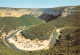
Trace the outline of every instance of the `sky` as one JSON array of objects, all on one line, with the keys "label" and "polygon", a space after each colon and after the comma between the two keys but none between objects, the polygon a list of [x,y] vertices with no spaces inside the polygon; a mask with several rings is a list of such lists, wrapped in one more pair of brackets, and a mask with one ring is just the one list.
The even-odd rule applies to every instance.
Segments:
[{"label": "sky", "polygon": [[50,8],[64,6],[71,6],[80,5],[80,0],[0,0],[0,7],[7,7],[20,8]]}]

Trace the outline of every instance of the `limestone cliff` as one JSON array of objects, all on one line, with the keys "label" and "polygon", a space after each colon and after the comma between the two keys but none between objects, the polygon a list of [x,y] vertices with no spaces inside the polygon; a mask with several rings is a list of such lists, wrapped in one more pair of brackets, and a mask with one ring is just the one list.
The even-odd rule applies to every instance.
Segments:
[{"label": "limestone cliff", "polygon": [[48,8],[44,10],[42,16],[41,14],[40,18],[48,22],[49,21],[50,21],[60,16],[61,16],[62,12],[64,8],[64,7],[60,8]]},{"label": "limestone cliff", "polygon": [[40,16],[42,13],[42,9],[32,8],[0,8],[0,17],[19,17],[26,14],[32,14],[30,15]]},{"label": "limestone cliff", "polygon": [[65,17],[69,15],[72,15],[77,12],[80,12],[80,10],[77,10],[76,7],[67,7],[62,11],[62,15],[60,16]]},{"label": "limestone cliff", "polygon": [[38,16],[42,19],[46,21],[49,21],[55,19],[60,16],[65,17],[69,15],[71,15],[78,11],[79,13],[80,11],[80,10],[76,10],[76,6],[72,6],[68,7],[64,7],[50,8],[0,8],[0,17],[19,17],[23,15],[28,14],[36,16]]},{"label": "limestone cliff", "polygon": [[57,18],[57,17],[62,16],[60,17],[65,17],[71,15],[73,15],[75,13],[80,12],[80,9],[75,9],[79,6],[71,6],[69,7],[63,7],[53,8],[49,8],[45,9],[40,17],[42,19],[46,21],[47,22]]}]

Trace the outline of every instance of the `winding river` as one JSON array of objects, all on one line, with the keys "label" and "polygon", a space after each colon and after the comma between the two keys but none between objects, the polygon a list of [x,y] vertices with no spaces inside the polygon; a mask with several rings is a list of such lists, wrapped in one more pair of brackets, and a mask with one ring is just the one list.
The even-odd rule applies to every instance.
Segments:
[{"label": "winding river", "polygon": [[[18,31],[16,31],[16,32],[11,34],[8,38],[6,38],[5,42],[6,40],[6,42],[9,46],[10,47],[19,51],[23,51],[17,48],[16,47],[14,44],[8,42],[7,40],[15,35]],[[58,37],[58,34],[55,29],[52,34],[53,34],[53,36],[49,44],[52,45],[54,45],[56,42],[56,37]]]},{"label": "winding river", "polygon": [[14,44],[8,42],[7,40],[15,35],[18,31],[14,32],[16,33],[12,33],[9,37],[8,35],[8,38],[5,39],[6,42],[9,46],[10,47],[19,51],[23,51],[21,50],[20,50],[17,48],[16,48]]}]

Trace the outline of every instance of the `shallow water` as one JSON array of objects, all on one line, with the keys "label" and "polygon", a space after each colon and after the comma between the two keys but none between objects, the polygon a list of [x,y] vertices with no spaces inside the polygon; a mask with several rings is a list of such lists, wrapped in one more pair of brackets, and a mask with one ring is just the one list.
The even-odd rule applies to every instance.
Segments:
[{"label": "shallow water", "polygon": [[5,42],[6,40],[6,42],[9,46],[10,47],[19,51],[23,51],[18,49],[19,48],[16,48],[14,44],[7,42],[8,39],[14,36],[17,32],[16,30],[16,32],[11,34],[8,38],[6,38]]},{"label": "shallow water", "polygon": [[56,37],[58,37],[58,32],[57,34],[56,30],[54,30],[53,35],[53,36],[50,43],[50,47],[53,47],[55,45],[56,41]]}]

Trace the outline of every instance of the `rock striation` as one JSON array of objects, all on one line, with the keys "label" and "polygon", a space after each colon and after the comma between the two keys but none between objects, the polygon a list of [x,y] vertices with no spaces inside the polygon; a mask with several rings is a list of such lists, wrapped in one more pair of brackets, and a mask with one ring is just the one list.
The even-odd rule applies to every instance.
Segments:
[{"label": "rock striation", "polygon": [[27,14],[30,15],[28,14],[32,15],[39,16],[42,14],[43,9],[33,8],[0,8],[0,17],[19,17],[23,15]]}]

